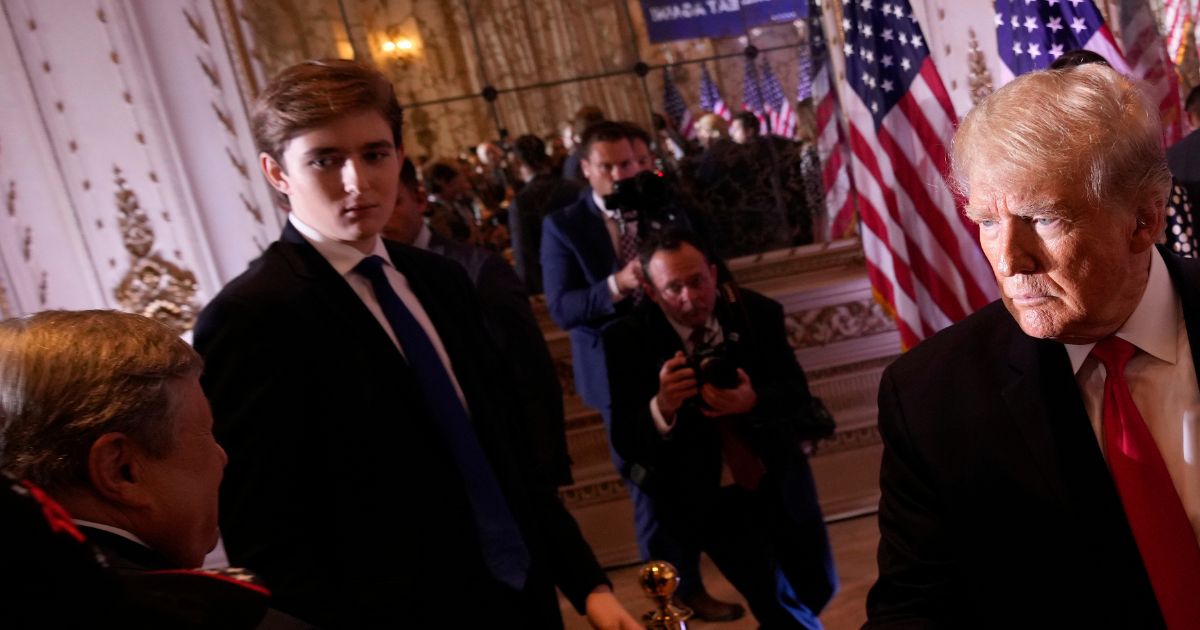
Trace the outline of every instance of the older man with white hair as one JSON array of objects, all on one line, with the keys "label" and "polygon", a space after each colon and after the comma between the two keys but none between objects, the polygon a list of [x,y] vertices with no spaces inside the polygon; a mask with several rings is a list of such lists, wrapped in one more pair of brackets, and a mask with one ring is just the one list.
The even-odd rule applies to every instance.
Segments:
[{"label": "older man with white hair", "polygon": [[885,447],[881,477],[879,577],[868,598],[869,627],[1013,627],[1200,628],[1200,463],[1197,459],[1200,396],[1195,367],[1200,346],[1200,266],[1153,246],[1163,229],[1165,200],[1170,184],[1157,116],[1133,83],[1110,68],[1095,64],[1023,75],[985,99],[964,120],[954,141],[953,170],[1003,298],[919,345],[885,371],[879,393],[880,427]]}]

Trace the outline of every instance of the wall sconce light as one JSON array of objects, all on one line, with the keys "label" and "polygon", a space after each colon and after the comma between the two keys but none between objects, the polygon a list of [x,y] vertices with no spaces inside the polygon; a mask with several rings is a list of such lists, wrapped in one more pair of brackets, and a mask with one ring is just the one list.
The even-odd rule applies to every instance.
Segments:
[{"label": "wall sconce light", "polygon": [[412,54],[415,49],[415,45],[412,40],[406,37],[400,37],[393,40],[384,40],[381,45],[381,48],[384,53],[395,55],[403,55]]}]

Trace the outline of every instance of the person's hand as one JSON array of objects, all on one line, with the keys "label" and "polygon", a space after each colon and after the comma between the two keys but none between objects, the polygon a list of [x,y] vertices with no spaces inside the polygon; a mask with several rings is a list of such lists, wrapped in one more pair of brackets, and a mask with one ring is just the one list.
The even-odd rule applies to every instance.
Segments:
[{"label": "person's hand", "polygon": [[748,413],[753,409],[757,401],[756,393],[747,374],[740,368],[738,369],[739,383],[737,387],[729,389],[723,389],[715,387],[711,384],[705,384],[700,393],[707,407],[701,410],[707,417],[716,417]]},{"label": "person's hand", "polygon": [[664,363],[659,374],[660,386],[657,398],[659,410],[665,420],[669,423],[684,401],[696,395],[698,390],[695,372],[693,368],[687,366],[687,357],[681,351]]},{"label": "person's hand", "polygon": [[621,293],[627,295],[637,290],[641,285],[643,274],[640,260],[635,258],[628,263],[614,275],[618,289]]},{"label": "person's hand", "polygon": [[585,608],[587,620],[591,627],[600,630],[644,630],[644,626],[639,623],[622,605],[607,586],[599,586],[587,596]]}]

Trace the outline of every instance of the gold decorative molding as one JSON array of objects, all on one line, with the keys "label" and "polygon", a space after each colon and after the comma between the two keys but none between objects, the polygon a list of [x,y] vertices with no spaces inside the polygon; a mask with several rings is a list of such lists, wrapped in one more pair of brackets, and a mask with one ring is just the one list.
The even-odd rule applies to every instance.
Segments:
[{"label": "gold decorative molding", "polygon": [[247,165],[243,162],[239,160],[230,148],[226,146],[226,153],[231,163],[244,179],[249,179],[249,173]]},{"label": "gold decorative molding", "polygon": [[219,74],[215,67],[211,66],[202,59],[198,57],[197,59],[202,71],[208,79],[213,88],[220,90],[222,87]]},{"label": "gold decorative molding", "polygon": [[968,59],[970,93],[972,102],[975,106],[985,97],[993,91],[993,80],[987,65],[986,57],[980,48],[976,34],[973,28],[968,28],[968,34],[969,38],[967,55]]},{"label": "gold decorative molding", "polygon": [[628,491],[622,479],[614,474],[612,477],[592,482],[570,486],[559,490],[559,496],[568,510],[628,498]]},{"label": "gold decorative molding", "polygon": [[209,42],[205,25],[202,20],[194,16],[184,7],[182,12],[189,27],[200,41],[207,46]]},{"label": "gold decorative molding", "polygon": [[214,102],[211,105],[214,113],[223,126],[230,135],[236,137],[237,133],[233,124],[232,117],[224,111]]},{"label": "gold decorative molding", "polygon": [[239,193],[239,198],[242,202],[247,212],[250,213],[256,222],[261,225],[263,224],[263,217],[262,212],[258,205],[250,201],[243,193]]},{"label": "gold decorative molding", "polygon": [[817,370],[804,370],[810,383],[827,379],[869,371],[885,367],[901,356],[900,354],[885,356],[857,362],[841,364]]},{"label": "gold decorative molding", "polygon": [[813,457],[820,457],[838,453],[870,447],[881,443],[881,437],[877,425],[836,432],[833,436],[821,440]]},{"label": "gold decorative molding", "polygon": [[824,346],[833,343],[891,331],[896,329],[894,321],[879,304],[872,299],[868,298],[863,300],[833,305],[817,309],[790,314],[786,319],[789,342],[795,349]]},{"label": "gold decorative molding", "polygon": [[192,272],[168,261],[153,250],[155,235],[147,214],[140,206],[136,193],[128,188],[120,168],[114,164],[113,171],[116,190],[115,196],[118,213],[118,224],[125,248],[130,254],[130,268],[114,291],[114,297],[123,309],[154,319],[181,333],[191,329],[194,324],[199,308],[194,299],[197,291],[196,280]]},{"label": "gold decorative molding", "polygon": [[865,266],[865,258],[858,237],[766,252],[728,260],[728,266],[738,282],[745,285],[798,275],[850,267],[854,268]]},{"label": "gold decorative molding", "polygon": [[8,299],[7,291],[3,284],[0,284],[0,319],[7,319],[13,317],[15,314],[12,309]]}]

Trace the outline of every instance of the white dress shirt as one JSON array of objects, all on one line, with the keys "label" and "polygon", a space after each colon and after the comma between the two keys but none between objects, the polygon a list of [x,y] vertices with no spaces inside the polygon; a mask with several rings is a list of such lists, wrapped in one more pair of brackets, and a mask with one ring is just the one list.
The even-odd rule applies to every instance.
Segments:
[{"label": "white dress shirt", "polygon": [[[621,255],[621,237],[618,219],[619,211],[607,209],[602,197],[592,190],[592,199],[600,210],[616,256],[619,262]],[[612,298],[615,303],[627,296],[620,291],[614,273],[607,277],[607,284]],[[637,235],[637,221],[632,221],[626,224],[626,230],[632,230]]]},{"label": "white dress shirt", "polygon": [[[369,280],[353,270],[367,255],[352,246],[330,239],[304,223],[293,212],[288,215],[291,223],[301,234],[330,264],[344,279],[374,317],[399,351],[405,353],[382,310]],[[371,254],[381,257],[385,263],[382,268],[392,288],[428,336],[449,376],[461,402],[467,408],[466,399],[457,380],[450,360],[438,333],[417,297],[410,287],[406,277],[394,267],[381,238],[376,236]]]},{"label": "white dress shirt", "polygon": [[73,523],[80,526],[88,527],[93,529],[107,532],[126,539],[143,547],[150,548],[147,544],[134,534],[124,529],[109,525],[94,522],[82,519],[72,518]]},{"label": "white dress shirt", "polygon": [[[1200,540],[1200,463],[1196,458],[1200,453],[1200,435],[1197,424],[1200,407],[1200,393],[1180,300],[1161,256],[1156,253],[1152,257],[1147,287],[1136,309],[1115,335],[1136,346],[1137,351],[1127,364],[1125,374],[1134,401],[1158,447],[1193,528]],[[1095,343],[1078,345],[1065,343],[1089,417],[1102,451],[1104,447],[1102,417],[1105,368],[1098,360],[1089,355]]]}]

